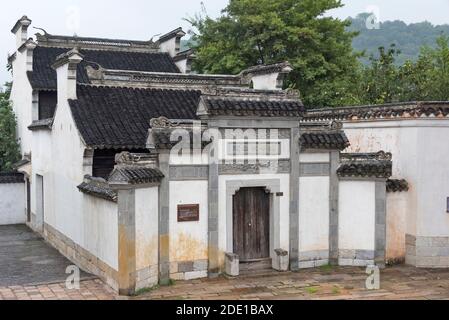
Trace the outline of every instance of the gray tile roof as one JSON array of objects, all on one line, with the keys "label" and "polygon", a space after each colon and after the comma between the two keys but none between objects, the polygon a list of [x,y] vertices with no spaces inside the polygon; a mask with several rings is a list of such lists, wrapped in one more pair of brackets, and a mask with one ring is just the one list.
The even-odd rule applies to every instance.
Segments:
[{"label": "gray tile roof", "polygon": [[154,168],[142,167],[128,167],[116,167],[110,175],[109,180],[112,183],[122,183],[135,184],[156,183],[160,182],[164,177],[163,173],[158,169]]},{"label": "gray tile roof", "polygon": [[440,101],[434,102],[428,101],[430,102],[415,102],[395,103],[380,105],[334,108],[328,108],[308,110],[304,116],[303,121],[342,120],[362,120],[382,118],[391,119],[400,117],[407,118],[417,118],[423,116],[428,116],[445,117],[449,115],[449,102]]},{"label": "gray tile roof", "polygon": [[113,190],[111,188],[108,183],[104,180],[99,178],[94,178],[86,176],[84,182],[78,186],[79,191],[85,194],[96,197],[113,202],[117,202],[117,193]]},{"label": "gray tile roof", "polygon": [[99,149],[145,149],[151,119],[163,116],[172,119],[197,119],[196,112],[201,93],[199,91],[131,88],[120,87],[101,87],[86,85],[78,85],[78,99],[69,101],[73,116],[77,127],[88,146]]},{"label": "gray tile roof", "polygon": [[[80,52],[84,57],[84,61],[78,66],[78,82],[83,83],[90,83],[85,68],[88,64],[97,68],[97,64],[107,69],[125,70],[151,72],[158,72],[179,73],[180,71],[168,53],[150,52],[117,51],[107,50],[93,50],[81,49]],[[37,90],[56,90],[57,84],[56,71],[51,67],[58,56],[71,50],[67,48],[58,48],[37,46],[33,52],[33,71],[28,73],[28,77],[33,88]]]},{"label": "gray tile roof", "polygon": [[330,149],[343,150],[350,146],[350,143],[346,135],[343,131],[333,132],[329,132],[323,131],[321,132],[307,132],[302,134],[300,138],[300,142],[301,148],[306,149]]},{"label": "gray tile roof", "polygon": [[22,173],[14,172],[7,172],[3,173],[0,173],[0,184],[9,184],[24,183],[24,176]]},{"label": "gray tile roof", "polygon": [[386,153],[382,151],[377,153],[366,153],[362,154],[346,153],[341,154],[341,164],[336,173],[341,177],[358,177],[381,178],[389,179],[392,174],[392,157],[391,153]]},{"label": "gray tile roof", "polygon": [[407,181],[403,179],[402,180],[396,179],[391,179],[387,180],[387,192],[393,193],[396,192],[405,192],[409,190],[409,185]]},{"label": "gray tile roof", "polygon": [[261,92],[260,97],[250,98],[235,96],[237,97],[215,96],[205,96],[201,99],[206,109],[207,114],[213,116],[227,115],[236,116],[249,116],[272,117],[299,117],[304,113],[305,109],[301,101],[289,99],[275,99],[265,98],[263,92]]}]

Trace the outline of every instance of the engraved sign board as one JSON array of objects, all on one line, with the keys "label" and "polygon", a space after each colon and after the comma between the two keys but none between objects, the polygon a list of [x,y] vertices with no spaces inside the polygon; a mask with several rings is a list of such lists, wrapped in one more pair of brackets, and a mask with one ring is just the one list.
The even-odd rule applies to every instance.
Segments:
[{"label": "engraved sign board", "polygon": [[190,205],[178,205],[178,222],[190,222],[199,221],[199,204],[194,204]]}]

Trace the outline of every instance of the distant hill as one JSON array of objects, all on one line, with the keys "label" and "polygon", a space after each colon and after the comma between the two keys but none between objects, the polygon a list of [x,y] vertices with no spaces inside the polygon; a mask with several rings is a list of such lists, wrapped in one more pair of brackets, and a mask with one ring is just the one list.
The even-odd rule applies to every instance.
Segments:
[{"label": "distant hill", "polygon": [[[401,54],[396,61],[397,64],[402,64],[408,59],[414,60],[418,57],[421,46],[427,45],[434,48],[436,38],[442,34],[449,35],[449,25],[441,25],[435,26],[428,22],[409,24],[399,20],[393,21],[387,21],[380,24],[380,29],[368,29],[366,25],[367,18],[371,14],[363,13],[354,18],[348,18],[353,24],[347,29],[350,31],[357,31],[361,33],[354,39],[353,46],[356,51],[366,51],[367,57],[378,52],[378,48],[382,46],[386,48],[395,43],[397,49],[401,51]],[[367,58],[361,60],[366,62]]]},{"label": "distant hill", "polygon": [[[418,57],[421,47],[426,45],[434,48],[436,38],[442,34],[449,35],[449,24],[435,26],[428,22],[409,24],[399,20],[380,23],[379,29],[368,29],[366,25],[366,20],[371,15],[367,13],[363,13],[354,18],[347,18],[353,23],[347,31],[356,31],[360,33],[353,41],[353,49],[360,52],[365,51],[366,57],[361,59],[364,63],[368,63],[368,57],[372,54],[377,55],[379,47],[389,48],[391,44],[395,44],[397,49],[402,53],[396,58],[396,64],[401,65],[408,59],[414,60]],[[181,44],[181,50],[185,50],[189,48],[189,44],[190,40],[183,40]]]}]

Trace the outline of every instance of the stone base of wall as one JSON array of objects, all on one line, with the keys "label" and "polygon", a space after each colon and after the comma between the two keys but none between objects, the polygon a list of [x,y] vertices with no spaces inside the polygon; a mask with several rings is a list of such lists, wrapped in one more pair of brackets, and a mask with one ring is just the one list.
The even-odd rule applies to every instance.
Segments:
[{"label": "stone base of wall", "polygon": [[339,250],[339,266],[358,266],[362,267],[376,264],[375,263],[375,252],[372,250],[347,250],[341,249],[343,250]]},{"label": "stone base of wall", "polygon": [[449,268],[449,237],[416,237],[412,235],[406,235],[406,264],[423,268]]},{"label": "stone base of wall", "polygon": [[170,263],[170,275],[171,279],[180,281],[185,280],[191,280],[203,278],[208,278],[208,260],[195,260],[197,261],[173,262]]},{"label": "stone base of wall", "polygon": [[299,269],[303,269],[314,268],[324,266],[329,264],[329,251],[327,250],[319,250],[317,251],[316,251],[299,252],[299,261],[298,265]]},{"label": "stone base of wall", "polygon": [[75,243],[73,241],[51,226],[45,223],[44,228],[44,238],[64,256],[82,269],[99,277],[115,290],[118,291],[119,287],[118,282],[118,272],[92,254]]},{"label": "stone base of wall", "polygon": [[159,266],[158,265],[154,265],[140,270],[136,272],[136,290],[139,290],[147,288],[151,288],[159,284],[159,279],[158,274],[159,270]]}]

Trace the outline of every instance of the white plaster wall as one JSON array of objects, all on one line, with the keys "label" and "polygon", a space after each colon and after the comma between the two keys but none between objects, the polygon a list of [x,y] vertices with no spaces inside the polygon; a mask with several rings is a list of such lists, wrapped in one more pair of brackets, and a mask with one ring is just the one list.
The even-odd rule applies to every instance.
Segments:
[{"label": "white plaster wall", "polygon": [[219,210],[219,249],[223,254],[219,255],[224,259],[224,253],[228,251],[231,248],[227,248],[227,205],[233,206],[233,203],[227,204],[226,201],[227,181],[262,180],[279,180],[280,186],[280,191],[283,195],[280,199],[280,248],[288,251],[290,247],[289,236],[289,213],[290,191],[289,192],[290,184],[290,174],[259,174],[257,175],[227,175],[219,176],[219,202],[218,206]]},{"label": "white plaster wall", "polygon": [[[67,68],[58,68],[58,106],[56,110],[52,133],[39,132],[35,133],[35,140],[33,146],[33,181],[37,173],[44,177],[45,209],[45,223],[57,230],[116,270],[118,269],[118,238],[117,205],[103,200],[84,195],[76,188],[84,179],[83,158],[85,146],[75,125],[67,99],[67,93],[74,90],[67,90]],[[32,191],[32,196],[36,194],[36,186],[33,182]],[[32,202],[32,209],[36,211],[36,198]]]},{"label": "white plaster wall", "polygon": [[54,180],[52,144],[52,136],[50,131],[32,131],[32,167],[30,181],[31,205],[32,222],[35,228],[41,228],[42,226],[36,224],[36,220],[37,208],[37,194],[36,175],[44,176],[44,219],[50,221],[55,218],[54,203],[54,197],[55,195],[53,182]]},{"label": "white plaster wall", "polygon": [[416,120],[403,120],[393,121],[385,120],[344,123],[344,129],[352,145],[344,152],[377,152],[381,150],[392,153],[393,157],[393,173],[392,178],[405,179],[409,182],[410,188],[406,195],[407,201],[406,233],[413,235],[417,235],[417,221],[419,196],[421,187],[420,179],[420,165],[418,161],[419,148],[418,139],[421,134],[419,126],[429,122],[425,119],[420,119]]},{"label": "white plaster wall", "polygon": [[84,237],[81,242],[82,246],[88,251],[96,256],[115,270],[118,270],[118,207],[116,203],[87,195],[83,195],[83,201],[82,212],[83,216],[82,221],[83,225],[82,225]]},{"label": "white plaster wall", "polygon": [[0,184],[0,225],[24,224],[26,222],[25,199],[25,183],[16,183],[14,184]]},{"label": "white plaster wall", "polygon": [[446,203],[449,196],[449,144],[447,140],[449,133],[449,119],[430,122],[431,125],[419,128],[417,148],[418,189],[418,201],[417,236],[430,237],[449,237],[449,213],[447,213]]},{"label": "white plaster wall", "polygon": [[329,246],[329,203],[330,181],[329,177],[301,177],[299,184],[299,209],[300,213],[299,220],[299,248],[300,252],[328,250]]},{"label": "white plaster wall", "polygon": [[52,154],[53,164],[52,168],[53,176],[54,208],[55,213],[53,217],[46,217],[45,221],[56,229],[64,234],[81,246],[85,247],[84,238],[83,203],[83,194],[78,191],[77,186],[84,180],[83,163],[84,145],[75,126],[67,101],[60,101],[56,112],[52,135]]},{"label": "white plaster wall", "polygon": [[[170,184],[170,226],[170,258],[171,262],[182,262],[208,259],[208,181],[172,181]],[[190,204],[200,204],[200,222],[177,222],[177,205],[187,205]]]},{"label": "white plaster wall", "polygon": [[339,200],[339,248],[343,250],[375,250],[375,182],[369,181],[340,181]]},{"label": "white plaster wall", "polygon": [[159,187],[151,187],[153,188],[137,189],[136,192],[136,242],[136,259],[137,271],[158,264],[158,239],[159,195]]},{"label": "white plaster wall", "polygon": [[180,72],[184,74],[187,73],[187,59],[182,60],[178,61],[175,63],[178,68],[180,71]]},{"label": "white plaster wall", "polygon": [[398,261],[405,259],[406,249],[406,226],[407,204],[407,193],[405,192],[387,193],[387,225],[386,256],[387,260]]},{"label": "white plaster wall", "polygon": [[277,73],[270,73],[272,74],[260,75],[259,75],[252,77],[253,84],[253,88],[257,90],[277,90],[277,81],[279,74]]},{"label": "white plaster wall", "polygon": [[27,67],[26,61],[27,59],[27,50],[24,50],[22,53],[18,52],[15,60],[13,63],[13,84],[10,98],[13,104],[13,109],[17,119],[17,135],[19,139],[22,154],[30,152],[32,143],[31,138],[31,131],[28,130],[28,126],[32,124],[32,88],[30,84],[26,73]]},{"label": "white plaster wall", "polygon": [[178,53],[176,49],[176,37],[174,37],[160,44],[160,51],[169,53],[171,57],[174,57]]}]

